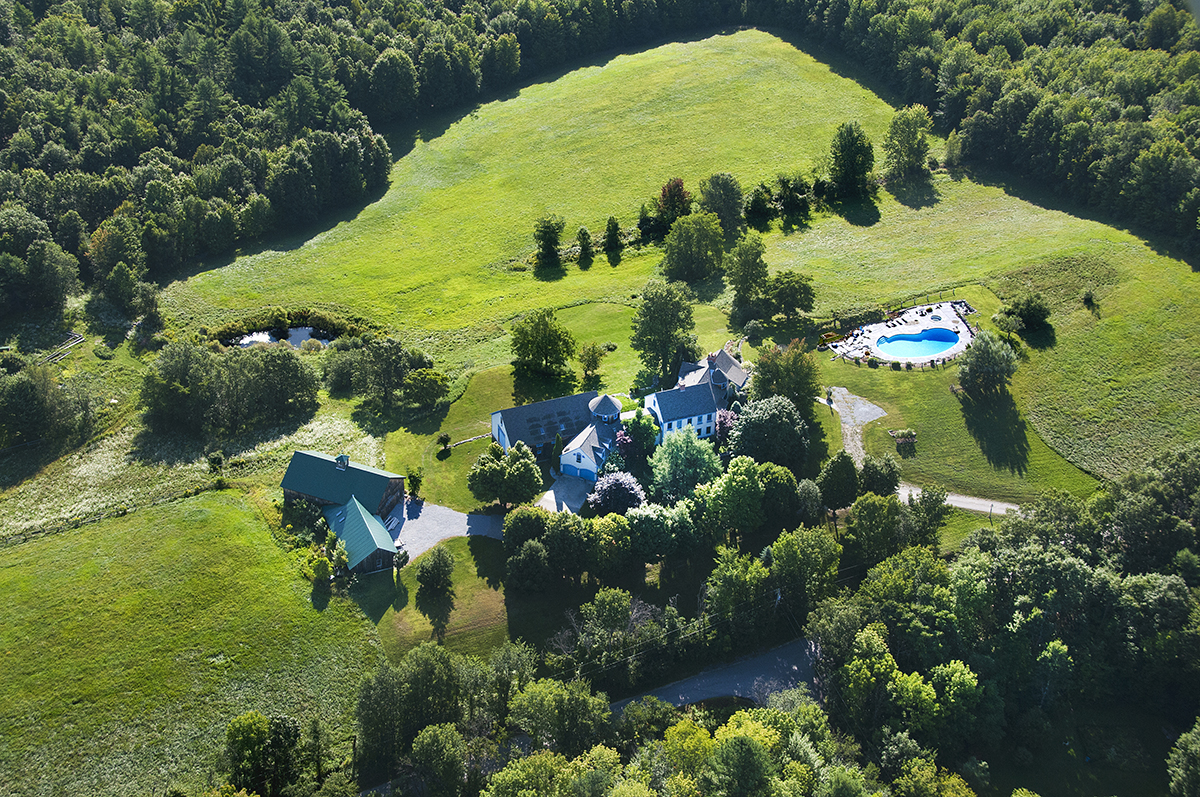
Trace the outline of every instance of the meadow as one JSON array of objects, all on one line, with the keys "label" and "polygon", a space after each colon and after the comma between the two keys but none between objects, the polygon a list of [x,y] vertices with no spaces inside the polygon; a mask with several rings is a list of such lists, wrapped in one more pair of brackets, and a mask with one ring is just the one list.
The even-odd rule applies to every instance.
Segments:
[{"label": "meadow", "polygon": [[[1011,392],[1022,421],[1056,453],[1093,475],[1110,479],[1145,463],[1149,455],[1200,437],[1200,362],[1193,355],[1200,345],[1198,276],[1187,264],[1160,253],[1155,246],[1125,231],[1068,213],[1033,188],[982,184],[941,171],[922,187],[881,191],[868,210],[818,216],[807,228],[787,234],[777,231],[767,237],[767,260],[773,270],[795,268],[812,275],[817,298],[816,315],[828,314],[842,307],[879,303],[890,307],[972,284],[990,289],[978,319],[986,327],[1000,300],[1024,291],[1042,291],[1052,303],[1051,329],[1027,333]],[[912,380],[877,372],[858,378],[825,369],[826,376],[858,393],[854,385],[893,402],[903,402]],[[938,388],[912,396],[913,407],[927,399],[937,403]],[[1095,303],[1085,307],[1081,294],[1091,288]],[[782,343],[790,333],[785,327],[774,335]],[[1040,446],[1030,439],[1031,455]],[[977,490],[992,486],[986,478]]]},{"label": "meadow", "polygon": [[96,793],[161,793],[172,783],[198,790],[219,774],[224,728],[232,717],[249,710],[292,715],[303,723],[319,717],[335,743],[337,756],[347,756],[357,682],[383,656],[376,631],[351,600],[315,597],[291,557],[273,542],[263,513],[239,491],[212,492],[0,550],[0,588],[6,596],[0,643],[6,666],[5,699],[0,707],[0,780],[5,794]]},{"label": "meadow", "polygon": [[583,224],[598,237],[609,214],[633,227],[640,206],[670,177],[681,176],[694,192],[701,178],[725,170],[749,185],[783,171],[806,169],[825,152],[835,127],[846,119],[859,119],[872,137],[881,138],[892,109],[872,92],[772,34],[751,30],[674,43],[641,52],[614,55],[574,70],[553,81],[530,85],[512,97],[484,105],[463,116],[430,120],[411,144],[399,132],[392,141],[397,160],[388,194],[353,217],[311,238],[239,257],[167,288],[163,309],[182,323],[211,324],[234,313],[267,305],[324,304],[359,314],[415,339],[457,330],[494,329],[504,320],[536,307],[568,305],[585,299],[626,299],[642,285],[658,261],[628,251],[616,267],[600,256],[588,270],[574,265],[540,280],[522,264],[532,249],[533,221],[548,212],[565,218],[568,238]]}]

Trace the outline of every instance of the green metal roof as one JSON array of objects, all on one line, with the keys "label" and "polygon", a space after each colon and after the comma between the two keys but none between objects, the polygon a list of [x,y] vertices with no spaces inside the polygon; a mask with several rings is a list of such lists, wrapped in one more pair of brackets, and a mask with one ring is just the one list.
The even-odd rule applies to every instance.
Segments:
[{"label": "green metal roof", "polygon": [[349,567],[353,568],[378,550],[396,552],[395,544],[378,516],[372,515],[353,495],[347,505],[325,508],[324,515],[330,527],[346,546]]},{"label": "green metal roof", "polygon": [[339,469],[336,458],[323,453],[311,451],[295,451],[281,485],[283,489],[311,496],[340,505],[347,504],[354,496],[370,509],[378,508],[391,479],[403,478],[399,475],[350,461],[344,469]]}]

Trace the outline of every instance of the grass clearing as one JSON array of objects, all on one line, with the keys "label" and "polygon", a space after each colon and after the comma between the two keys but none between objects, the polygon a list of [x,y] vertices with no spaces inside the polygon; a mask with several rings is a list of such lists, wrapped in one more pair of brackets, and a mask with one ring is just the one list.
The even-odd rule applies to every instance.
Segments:
[{"label": "grass clearing", "polygon": [[941,542],[940,551],[943,556],[949,556],[955,554],[960,550],[965,539],[977,529],[1000,523],[1000,516],[993,516],[990,520],[989,515],[952,507],[948,513],[946,525],[941,529]]},{"label": "grass clearing", "polygon": [[[1031,431],[1076,465],[1103,477],[1114,477],[1145,462],[1148,456],[1200,436],[1200,361],[1193,354],[1200,346],[1198,275],[1184,263],[1156,253],[1149,244],[1127,232],[1054,209],[1052,202],[1024,201],[1000,187],[935,174],[926,191],[893,194],[882,190],[875,205],[841,215],[821,214],[803,231],[767,235],[767,259],[773,271],[793,267],[813,276],[819,315],[847,305],[891,303],[955,287],[984,283],[1003,295],[1022,290],[1042,290],[1053,300],[1052,331],[1031,337],[1011,390]],[[1096,306],[1085,308],[1079,296],[1086,287],[1095,290]],[[994,297],[980,313],[985,327],[998,304]]]},{"label": "grass clearing", "polygon": [[508,265],[532,252],[532,223],[547,211],[563,216],[570,232],[585,224],[598,237],[611,214],[628,227],[636,222],[638,207],[672,176],[682,177],[693,192],[702,178],[727,170],[749,186],[780,171],[805,168],[825,151],[837,125],[847,118],[859,119],[869,134],[880,141],[893,110],[875,94],[772,34],[745,30],[605,58],[549,82],[530,85],[509,99],[488,103],[459,119],[430,120],[428,127],[445,131],[410,148],[400,141],[389,193],[351,218],[313,237],[238,258],[169,286],[162,302],[166,313],[181,323],[206,324],[267,304],[329,304],[414,336],[493,325],[538,306],[564,306],[586,298],[620,300],[640,288],[660,259],[627,252],[615,268],[601,255],[587,271],[571,263],[556,278],[543,280]]},{"label": "grass clearing", "polygon": [[407,651],[423,642],[441,640],[449,650],[486,658],[492,649],[507,640],[507,614],[502,582],[505,561],[502,542],[488,538],[453,538],[442,543],[456,556],[450,595],[433,598],[419,594],[416,579],[416,560],[399,572],[399,579],[389,572],[371,575],[360,584],[363,596],[358,600],[371,618],[382,608],[382,613],[376,621],[382,645],[391,660],[398,661]]},{"label": "grass clearing", "polygon": [[[1007,394],[977,405],[962,400],[949,390],[957,381],[957,369],[953,366],[931,370],[897,371],[883,365],[877,368],[834,360],[825,354],[816,357],[824,385],[842,386],[882,407],[888,414],[864,427],[864,445],[869,454],[893,453],[900,462],[903,479],[921,485],[939,483],[955,492],[1018,502],[1029,501],[1051,488],[1063,489],[1077,495],[1088,495],[1098,482],[1048,447],[1031,427],[1013,395]],[[987,318],[1000,302],[984,288],[974,287],[957,291]],[[907,427],[916,430],[918,437],[915,454],[902,458],[887,430]]]},{"label": "grass clearing", "polygon": [[0,709],[0,778],[6,794],[160,792],[173,781],[197,790],[215,768],[227,722],[244,711],[285,712],[303,721],[318,715],[341,749],[353,723],[353,706],[358,680],[382,655],[374,630],[351,600],[334,597],[322,611],[314,611],[310,584],[299,577],[291,557],[274,545],[262,516],[238,493],[228,491],[203,495],[0,550],[0,587],[7,596],[0,636],[6,667],[5,699]]}]

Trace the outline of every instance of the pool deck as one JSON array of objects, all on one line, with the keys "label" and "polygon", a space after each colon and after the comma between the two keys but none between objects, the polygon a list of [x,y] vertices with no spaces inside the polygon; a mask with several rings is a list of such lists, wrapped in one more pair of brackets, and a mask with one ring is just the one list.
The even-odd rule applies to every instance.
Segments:
[{"label": "pool deck", "polygon": [[[963,318],[963,312],[970,312],[969,305],[959,299],[940,302],[906,309],[893,319],[861,327],[842,340],[830,345],[830,349],[838,356],[851,359],[875,357],[884,361],[916,364],[947,361],[955,358],[969,346],[975,335],[974,328]],[[879,338],[905,334],[915,335],[934,327],[948,329],[958,334],[960,340],[952,346],[932,356],[902,357],[884,354],[878,347]],[[933,320],[932,316],[938,316],[940,320]]]}]

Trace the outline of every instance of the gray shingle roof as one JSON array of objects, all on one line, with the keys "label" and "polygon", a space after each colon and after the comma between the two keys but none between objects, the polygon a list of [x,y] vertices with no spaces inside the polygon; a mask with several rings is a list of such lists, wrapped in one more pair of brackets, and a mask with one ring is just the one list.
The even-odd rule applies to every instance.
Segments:
[{"label": "gray shingle roof", "polygon": [[564,440],[570,440],[579,434],[591,421],[590,401],[598,396],[597,390],[525,405],[502,410],[501,415],[509,440],[513,442],[519,440],[534,449],[554,440],[557,434],[562,434]]},{"label": "gray shingle roof", "polygon": [[596,398],[589,402],[589,409],[593,414],[598,415],[605,416],[617,414],[621,413],[621,404],[609,395],[605,394]]},{"label": "gray shingle roof", "polygon": [[717,353],[715,361],[716,367],[724,373],[729,380],[739,388],[744,388],[749,376],[740,363],[723,349]]},{"label": "gray shingle roof", "polygon": [[656,393],[655,398],[663,415],[662,422],[712,413],[724,407],[724,398],[718,396],[711,383],[706,383],[682,389],[677,388]]},{"label": "gray shingle roof", "polygon": [[612,423],[591,423],[564,447],[564,453],[580,450],[587,452],[592,460],[599,466],[603,463],[616,440],[616,434],[623,427],[620,421]]},{"label": "gray shingle roof", "polygon": [[[749,376],[739,363],[723,349],[698,363],[682,363],[679,370],[677,382],[681,382],[687,386],[700,385],[713,381],[712,368],[722,373],[726,380],[730,381],[740,389],[744,388],[748,380]],[[716,380],[724,384],[721,380]]]}]

